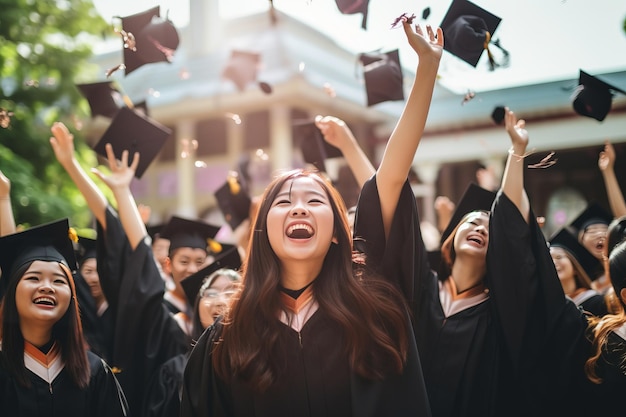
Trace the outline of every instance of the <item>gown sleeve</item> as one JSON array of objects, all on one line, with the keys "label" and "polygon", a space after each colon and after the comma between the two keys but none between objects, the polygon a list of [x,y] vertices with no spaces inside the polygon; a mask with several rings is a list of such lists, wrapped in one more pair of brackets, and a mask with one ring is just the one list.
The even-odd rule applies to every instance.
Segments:
[{"label": "gown sleeve", "polygon": [[146,388],[146,394],[142,409],[144,417],[160,417],[177,416],[180,409],[180,396],[182,385],[183,374],[187,361],[187,353],[175,356],[164,363],[157,371]]},{"label": "gown sleeve", "polygon": [[531,210],[528,224],[517,208],[501,190],[494,201],[490,224],[489,245],[487,257],[487,284],[496,313],[496,317],[513,375],[519,382],[525,393],[517,393],[534,399],[539,404],[558,406],[562,410],[573,404],[572,393],[580,387],[586,352],[584,337],[586,318],[573,302],[565,297],[544,237]]},{"label": "gown sleeve", "polygon": [[426,250],[422,240],[420,226],[415,197],[407,180],[402,189],[392,223],[389,241],[386,241],[376,179],[375,175],[364,184],[359,197],[355,219],[355,248],[366,255],[366,261],[374,270],[394,283],[405,297],[413,313],[416,314],[418,297],[432,274]]},{"label": "gown sleeve", "polygon": [[[105,250],[98,253],[98,269],[102,261],[104,269],[111,273],[104,278],[114,282],[106,288],[117,288],[115,308],[112,312],[115,322],[111,358],[111,363],[121,371],[118,377],[127,395],[132,411],[138,409],[142,403],[146,385],[150,378],[163,363],[174,356],[188,352],[189,346],[188,338],[163,303],[163,297],[165,286],[153,257],[151,248],[146,241],[141,241],[133,252],[128,245],[126,237],[117,216],[107,216],[107,228],[103,241],[106,245]],[[105,293],[108,300],[110,294]]]}]

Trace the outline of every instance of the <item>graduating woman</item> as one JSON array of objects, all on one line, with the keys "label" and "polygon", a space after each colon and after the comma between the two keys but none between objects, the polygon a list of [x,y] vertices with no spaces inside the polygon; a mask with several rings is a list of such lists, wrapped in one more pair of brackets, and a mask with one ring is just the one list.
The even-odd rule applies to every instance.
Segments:
[{"label": "graduating woman", "polygon": [[[583,335],[585,320],[574,304],[565,298],[544,238],[532,212],[523,185],[524,156],[528,142],[524,121],[518,120],[513,112],[507,110],[505,119],[511,145],[500,192],[496,196],[486,190],[469,192],[459,204],[448,229],[443,232],[441,253],[444,266],[438,274],[432,270],[422,241],[414,196],[407,192],[401,197],[392,229],[400,238],[384,241],[385,230],[375,226],[382,211],[378,206],[360,204],[357,214],[355,237],[368,247],[368,261],[375,255],[381,271],[402,276],[404,289],[410,296],[419,351],[430,403],[434,416],[490,416],[541,415],[547,410],[561,409],[563,415],[577,415],[573,398],[581,380],[584,357]],[[381,184],[367,183],[363,189],[361,199],[382,190]]]},{"label": "graduating woman", "polygon": [[[223,321],[218,321],[204,333],[192,351],[185,373],[181,409],[181,416],[270,416],[281,415],[314,416],[430,416],[416,347],[405,299],[396,276],[375,274],[363,265],[353,265],[352,238],[343,201],[336,190],[319,174],[298,170],[284,173],[273,180],[262,196],[243,269],[242,289],[234,297]],[[414,153],[424,128],[443,45],[443,34],[428,27],[426,36],[418,26],[416,34],[405,20],[404,29],[410,44],[419,56],[416,78],[402,115],[390,139],[378,176],[385,193],[372,198],[385,207],[380,226],[389,231],[400,193],[408,187],[407,177]]]},{"label": "graduating woman", "polygon": [[76,268],[68,221],[66,219],[0,238],[0,265],[2,272],[0,283],[4,290],[4,296],[0,310],[1,327],[0,378],[0,400],[3,416],[127,416],[127,405],[122,391],[111,369],[100,357],[85,349],[86,343],[83,336],[72,273]]}]

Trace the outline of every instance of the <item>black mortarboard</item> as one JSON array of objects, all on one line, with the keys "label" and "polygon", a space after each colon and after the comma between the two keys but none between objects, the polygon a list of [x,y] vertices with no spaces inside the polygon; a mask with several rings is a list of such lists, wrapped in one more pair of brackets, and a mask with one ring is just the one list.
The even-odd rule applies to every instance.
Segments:
[{"label": "black mortarboard", "polygon": [[170,252],[178,248],[184,247],[197,248],[206,250],[209,245],[209,239],[213,239],[220,229],[218,226],[212,225],[200,220],[194,220],[173,216],[160,232],[160,237],[170,240]]},{"label": "black mortarboard", "polygon": [[581,70],[580,69],[579,81],[579,85],[576,89],[572,97],[572,102],[574,110],[580,115],[589,117],[602,122],[612,107],[613,91],[616,91],[626,95],[626,92],[596,78]]},{"label": "black mortarboard", "polygon": [[239,91],[244,91],[247,85],[257,80],[257,77],[261,58],[259,53],[249,51],[233,50],[227,63],[223,70],[222,76],[234,82]]},{"label": "black mortarboard", "polygon": [[587,206],[571,223],[571,226],[578,232],[584,231],[588,226],[595,224],[603,224],[608,226],[613,219],[613,216],[607,211],[597,202],[590,202]]},{"label": "black mortarboard", "polygon": [[106,157],[106,152],[105,145],[111,142],[116,158],[120,159],[123,151],[128,149],[129,153],[128,163],[131,163],[135,152],[140,152],[140,160],[135,173],[135,178],[140,178],[161,149],[165,142],[170,137],[172,130],[147,117],[140,112],[125,107],[120,109],[103,135],[98,143],[95,145],[94,150],[99,154]]},{"label": "black mortarboard", "polygon": [[71,271],[76,271],[77,267],[73,243],[70,237],[69,219],[62,219],[57,221],[29,228],[21,232],[0,237],[0,267],[1,271],[0,284],[0,295],[4,294],[9,280],[18,268],[32,261],[39,260],[63,263],[69,267]]},{"label": "black mortarboard", "polygon": [[319,171],[326,172],[325,164],[325,160],[329,158],[343,157],[342,151],[325,141],[321,132],[314,122],[306,121],[296,121],[293,125],[293,134],[297,141],[303,155],[304,161],[315,166]]},{"label": "black mortarboard", "polygon": [[227,268],[237,270],[241,267],[241,259],[237,246],[232,245],[222,244],[223,250],[215,259],[213,263],[205,267],[196,273],[182,280],[180,285],[182,286],[187,298],[191,305],[194,304],[199,291],[206,279],[214,272],[222,268]]},{"label": "black mortarboard", "polygon": [[229,175],[225,183],[216,190],[214,194],[216,198],[219,207],[231,229],[234,230],[246,219],[250,216],[251,199],[247,189],[242,185],[237,176]]},{"label": "black mortarboard", "polygon": [[[488,43],[502,19],[469,1],[465,0],[454,0],[450,6],[440,26],[446,38],[443,48],[474,67],[476,67],[479,60],[483,52],[487,47]],[[489,34],[489,39],[487,36],[487,31]]]},{"label": "black mortarboard", "polygon": [[362,13],[363,15],[361,26],[363,30],[367,28],[367,18],[368,12],[369,0],[335,0],[339,11],[343,14],[353,14]]},{"label": "black mortarboard", "polygon": [[77,248],[75,252],[77,260],[81,265],[84,260],[92,258],[96,258],[97,254],[97,240],[81,236],[78,236],[78,241],[76,244]]},{"label": "black mortarboard", "polygon": [[496,106],[492,112],[491,117],[495,124],[500,125],[504,121],[505,113],[505,107],[503,106]]},{"label": "black mortarboard", "polygon": [[566,250],[573,255],[587,274],[591,280],[598,277],[597,271],[600,266],[600,261],[583,246],[579,243],[577,238],[570,232],[566,229],[562,228],[549,239],[549,243],[550,247],[560,247]]},{"label": "black mortarboard", "polygon": [[163,229],[164,225],[165,224],[158,224],[154,225],[150,225],[146,227],[148,235],[150,236],[153,241],[157,238],[161,238],[161,230]]},{"label": "black mortarboard", "polygon": [[363,72],[367,97],[367,106],[371,106],[386,101],[404,100],[403,75],[399,58],[399,53],[398,49],[384,53],[379,52],[365,53],[360,53],[359,60],[363,66]]},{"label": "black mortarboard", "polygon": [[173,52],[177,49],[179,42],[179,38],[176,29],[169,20],[160,18],[160,7],[156,6],[146,11],[121,18],[122,24],[122,28],[125,32],[133,35],[135,39],[135,44],[136,48],[124,48],[123,52],[124,56],[125,73],[127,75],[136,69],[148,63],[161,62],[170,62],[172,57]]},{"label": "black mortarboard", "polygon": [[99,115],[111,118],[116,114],[120,107],[123,107],[124,103],[121,92],[116,87],[113,81],[107,81],[103,82],[99,82],[83,84],[77,84],[76,86],[88,102],[91,110],[91,117],[93,118]]},{"label": "black mortarboard", "polygon": [[496,195],[496,193],[483,188],[474,183],[470,183],[466,189],[461,199],[456,205],[456,207],[448,225],[441,236],[440,243],[441,241],[442,245],[465,215],[473,211],[483,210],[484,211],[491,211],[491,208]]}]

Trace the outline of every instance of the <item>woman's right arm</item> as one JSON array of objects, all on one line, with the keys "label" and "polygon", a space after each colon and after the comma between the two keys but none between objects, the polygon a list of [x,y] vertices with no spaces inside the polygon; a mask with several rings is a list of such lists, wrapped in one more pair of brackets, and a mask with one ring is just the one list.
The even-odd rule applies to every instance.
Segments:
[{"label": "woman's right arm", "polygon": [[613,146],[610,142],[606,141],[604,149],[599,155],[598,164],[600,170],[602,174],[612,214],[616,218],[626,215],[626,203],[621,189],[614,171],[614,165],[616,158],[615,150]]},{"label": "woman's right arm", "polygon": [[0,171],[0,236],[4,236],[15,233],[16,229],[13,211],[12,209],[10,192],[11,186],[10,180]]}]

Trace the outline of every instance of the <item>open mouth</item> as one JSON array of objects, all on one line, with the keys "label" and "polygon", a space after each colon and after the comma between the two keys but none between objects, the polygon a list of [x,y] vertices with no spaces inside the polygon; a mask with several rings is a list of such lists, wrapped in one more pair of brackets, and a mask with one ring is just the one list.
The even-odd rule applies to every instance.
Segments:
[{"label": "open mouth", "polygon": [[55,306],[56,304],[55,300],[49,297],[39,297],[34,300],[34,303],[38,305]]},{"label": "open mouth", "polygon": [[309,225],[303,224],[298,224],[289,227],[287,231],[287,237],[294,239],[305,239],[309,238],[313,236],[313,229]]}]

